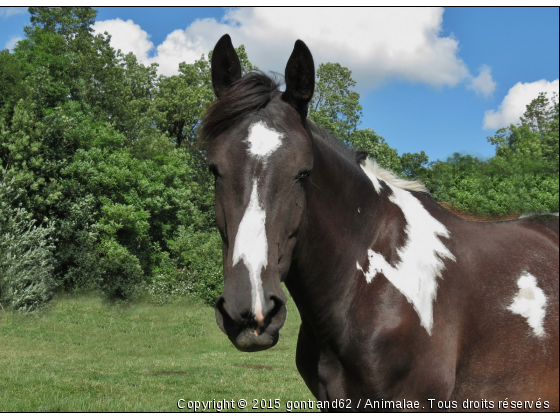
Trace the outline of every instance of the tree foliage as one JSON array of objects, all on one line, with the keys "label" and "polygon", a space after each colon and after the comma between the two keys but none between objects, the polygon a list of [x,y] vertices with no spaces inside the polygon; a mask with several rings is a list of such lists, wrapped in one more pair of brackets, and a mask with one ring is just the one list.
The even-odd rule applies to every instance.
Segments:
[{"label": "tree foliage", "polygon": [[457,208],[470,212],[493,216],[530,212],[558,212],[558,190],[559,186],[558,167],[558,101],[555,95],[550,101],[545,94],[541,94],[530,103],[519,124],[499,129],[488,141],[496,146],[496,156],[485,161],[456,154],[445,162],[433,162],[426,173],[420,175],[438,200],[452,203]]},{"label": "tree foliage", "polygon": [[351,76],[351,71],[337,63],[325,63],[319,65],[316,74],[316,82],[314,95],[309,105],[309,118],[316,123],[326,129],[338,138],[350,144],[352,134],[358,127],[362,113],[362,107],[359,103],[359,94],[353,90],[356,83]]},{"label": "tree foliage", "polygon": [[[213,222],[213,185],[205,167],[203,153],[194,146],[195,130],[206,106],[214,99],[210,84],[209,63],[204,57],[192,65],[181,63],[179,76],[157,77],[157,65],[145,66],[132,54],[125,55],[111,48],[109,34],[94,35],[91,28],[96,12],[90,8],[30,8],[31,25],[25,28],[27,38],[19,42],[12,53],[4,49],[0,55],[0,92],[4,93],[0,99],[0,160],[3,170],[0,178],[20,193],[21,211],[11,203],[14,212],[7,220],[24,220],[2,225],[2,234],[18,229],[38,235],[44,227],[38,221],[49,220],[49,244],[42,255],[52,275],[43,278],[50,293],[55,285],[70,290],[101,289],[109,298],[129,299],[141,285],[150,285],[155,281],[175,283],[188,281],[178,273],[192,273],[191,265],[198,248],[204,249],[213,243],[215,255],[220,255],[221,250],[215,239],[219,237]],[[216,272],[221,273],[221,263],[207,259],[207,267],[198,267],[188,280],[201,285],[210,282],[216,290]],[[201,243],[191,243],[187,256],[177,244],[183,236],[180,226],[187,226]],[[11,292],[4,280],[0,290],[2,299]],[[214,300],[219,292],[203,294],[208,301]],[[3,253],[1,259],[5,265],[7,253]],[[252,66],[246,58],[245,67]]]},{"label": "tree foliage", "polygon": [[22,311],[31,311],[41,306],[50,299],[57,285],[54,273],[54,225],[46,220],[38,223],[26,209],[20,205],[19,200],[24,192],[16,190],[10,183],[0,179],[0,306]]},{"label": "tree foliage", "polygon": [[383,137],[377,134],[375,130],[370,128],[364,129],[357,129],[353,131],[350,137],[351,145],[357,150],[368,152],[368,156],[376,160],[381,166],[394,172],[395,173],[402,173],[402,162],[396,150],[390,147]]},{"label": "tree foliage", "polygon": [[342,141],[358,150],[367,152],[369,156],[377,160],[383,166],[399,174],[402,169],[401,161],[396,150],[390,147],[382,136],[378,135],[373,128],[358,129],[363,113],[359,93],[354,90],[356,83],[352,76],[352,72],[347,68],[337,63],[325,63],[319,65],[316,74],[316,82],[314,95],[309,105],[309,119],[327,130]]},{"label": "tree foliage", "polygon": [[[31,311],[47,302],[57,288],[72,291],[96,289],[113,299],[129,299],[142,287],[160,303],[176,294],[191,293],[212,304],[220,292],[222,282],[221,239],[214,224],[213,179],[207,170],[205,154],[197,139],[196,127],[214,97],[210,73],[211,51],[192,64],[180,63],[177,76],[157,76],[157,64],[145,66],[132,54],[125,55],[110,46],[110,34],[94,34],[92,28],[97,12],[89,7],[30,7],[31,24],[25,28],[26,39],[19,41],[13,51],[3,50],[0,55],[0,302],[7,307]],[[496,146],[496,156],[486,161],[456,154],[445,161],[430,162],[424,151],[399,155],[375,129],[361,127],[362,109],[351,71],[337,63],[319,64],[315,94],[310,105],[309,117],[355,149],[365,151],[383,166],[404,177],[420,179],[431,189],[435,198],[468,211],[496,215],[526,211],[558,211],[558,98],[540,95],[529,106],[520,123],[500,130],[488,140]],[[255,69],[242,45],[237,50],[244,73]]]}]

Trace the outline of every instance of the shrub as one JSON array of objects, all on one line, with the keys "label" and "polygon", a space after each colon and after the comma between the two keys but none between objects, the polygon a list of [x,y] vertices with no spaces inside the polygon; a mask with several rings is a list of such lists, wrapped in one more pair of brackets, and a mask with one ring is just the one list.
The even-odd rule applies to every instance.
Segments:
[{"label": "shrub", "polygon": [[127,300],[130,299],[143,279],[143,272],[137,257],[131,254],[128,250],[113,239],[102,241],[100,248],[102,257],[100,261],[101,275],[100,289],[111,299]]},{"label": "shrub", "polygon": [[53,224],[46,221],[39,225],[29,212],[20,206],[14,207],[13,203],[21,196],[21,192],[17,193],[9,183],[4,180],[0,179],[0,302],[10,308],[21,311],[31,311],[40,307],[50,300],[57,285],[54,275],[54,260],[53,253],[55,248],[52,237],[55,228]]},{"label": "shrub", "polygon": [[57,208],[59,216],[57,223],[57,230],[58,244],[55,256],[57,261],[55,272],[65,290],[70,291],[89,291],[98,287],[101,277],[100,257],[98,248],[100,233],[98,204],[98,200],[93,195],[89,194],[82,197],[78,196],[60,203]]},{"label": "shrub", "polygon": [[217,229],[206,231],[197,231],[190,227],[181,226],[174,241],[170,246],[172,253],[176,256],[179,269],[177,273],[177,283],[191,293],[201,298],[210,304],[214,305],[223,288],[223,268],[221,248],[222,242]]}]

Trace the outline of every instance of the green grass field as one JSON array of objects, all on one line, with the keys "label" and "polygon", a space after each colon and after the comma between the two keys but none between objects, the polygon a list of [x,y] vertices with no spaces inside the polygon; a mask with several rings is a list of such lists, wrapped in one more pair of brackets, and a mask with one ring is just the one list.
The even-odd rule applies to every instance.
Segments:
[{"label": "green grass field", "polygon": [[176,404],[180,398],[186,401],[238,400],[242,398],[248,401],[248,408],[222,411],[252,411],[252,399],[280,399],[281,409],[268,411],[286,411],[286,401],[314,400],[295,367],[295,351],[300,319],[295,305],[290,301],[288,307],[288,317],[278,344],[265,352],[245,353],[237,351],[216,325],[213,308],[188,299],[161,306],[146,303],[112,306],[93,296],[55,298],[49,308],[37,314],[23,315],[0,311],[0,411],[179,411]]}]

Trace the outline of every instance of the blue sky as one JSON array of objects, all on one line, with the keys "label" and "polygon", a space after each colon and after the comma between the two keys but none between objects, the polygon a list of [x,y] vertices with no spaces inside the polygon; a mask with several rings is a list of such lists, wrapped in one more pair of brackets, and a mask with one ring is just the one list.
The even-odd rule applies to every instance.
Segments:
[{"label": "blue sky", "polygon": [[[413,9],[298,9],[295,14],[292,10],[200,8],[115,8],[99,7],[95,30],[101,32],[106,30],[113,34],[114,47],[133,51],[144,63],[159,62],[162,74],[173,74],[181,61],[191,62],[210,49],[223,33],[230,32],[235,46],[242,43],[246,46],[250,60],[264,70],[282,71],[296,39],[300,38],[308,44],[317,64],[328,61],[339,62],[353,71],[363,107],[362,127],[372,127],[401,153],[424,150],[432,160],[445,158],[455,152],[467,152],[482,157],[492,156],[495,150],[485,139],[500,127],[516,121],[528,102],[541,91],[558,91],[559,65],[559,8],[455,8],[419,10]],[[29,23],[29,14],[22,8],[0,8],[0,48],[13,47],[14,40],[23,37],[23,27]]]}]

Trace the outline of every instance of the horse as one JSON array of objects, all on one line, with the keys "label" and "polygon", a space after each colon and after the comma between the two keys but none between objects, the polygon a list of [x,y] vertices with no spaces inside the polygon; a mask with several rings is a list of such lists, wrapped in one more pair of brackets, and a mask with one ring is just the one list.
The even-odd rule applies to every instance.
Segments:
[{"label": "horse", "polygon": [[242,74],[240,62],[228,34],[218,40],[211,58],[211,79],[216,98],[202,120],[198,133],[206,146],[208,165],[215,178],[215,217],[222,241],[224,288],[215,306],[216,322],[237,349],[248,352],[266,350],[276,344],[287,314],[283,281],[302,317],[295,358],[298,370],[322,411],[503,410],[507,411],[558,410],[559,372],[558,298],[559,250],[558,217],[527,218],[503,223],[479,223],[462,220],[435,203],[422,183],[402,179],[379,166],[374,160],[348,146],[306,118],[316,83],[313,56],[305,43],[298,39],[285,68],[285,91],[279,91],[279,83],[261,71]]}]

